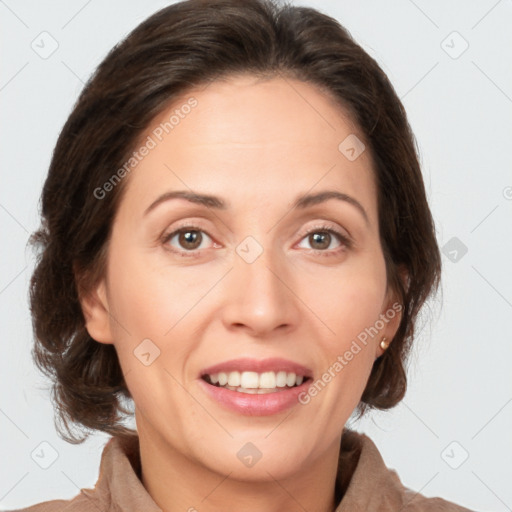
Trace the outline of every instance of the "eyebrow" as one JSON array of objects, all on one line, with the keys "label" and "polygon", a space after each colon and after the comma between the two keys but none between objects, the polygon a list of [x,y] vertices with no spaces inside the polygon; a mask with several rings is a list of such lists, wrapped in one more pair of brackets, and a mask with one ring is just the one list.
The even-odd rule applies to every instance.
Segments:
[{"label": "eyebrow", "polygon": [[[219,210],[227,210],[229,207],[229,203],[219,197],[185,190],[165,192],[151,203],[145,211],[144,216],[161,204],[173,199],[183,199],[192,203]],[[367,224],[369,224],[369,218],[366,211],[360,202],[348,195],[334,190],[327,190],[312,194],[303,194],[298,196],[292,206],[292,209],[303,209],[334,199],[348,203],[355,207],[363,216]]]}]

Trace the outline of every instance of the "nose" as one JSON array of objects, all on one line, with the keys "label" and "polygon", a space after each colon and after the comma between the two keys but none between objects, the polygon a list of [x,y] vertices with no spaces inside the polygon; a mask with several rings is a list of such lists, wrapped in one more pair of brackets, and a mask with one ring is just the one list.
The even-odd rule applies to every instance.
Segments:
[{"label": "nose", "polygon": [[284,258],[273,257],[272,252],[266,249],[255,261],[249,262],[236,254],[233,268],[229,275],[227,284],[226,301],[223,308],[223,320],[225,327],[229,330],[245,330],[248,335],[259,338],[272,335],[274,331],[282,334],[287,333],[296,328],[300,318],[300,300],[294,292],[294,278],[288,267]]}]

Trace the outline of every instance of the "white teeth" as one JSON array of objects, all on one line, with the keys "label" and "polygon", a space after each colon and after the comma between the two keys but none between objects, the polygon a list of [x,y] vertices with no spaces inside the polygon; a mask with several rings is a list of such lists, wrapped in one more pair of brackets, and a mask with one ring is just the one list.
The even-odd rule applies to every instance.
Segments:
[{"label": "white teeth", "polygon": [[282,371],[279,371],[276,375],[276,386],[279,387],[285,387],[287,384],[287,376],[286,372]]},{"label": "white teeth", "polygon": [[250,394],[264,394],[273,393],[278,391],[278,389],[274,389],[270,390],[266,389],[259,389],[261,388],[256,389],[242,388],[244,387],[231,388],[227,385],[226,388],[238,392]]},{"label": "white teeth", "polygon": [[241,387],[234,388],[235,391],[240,392],[251,394],[256,394],[258,393],[258,389],[253,389],[242,387]]},{"label": "white teeth", "polygon": [[241,372],[233,371],[231,372],[222,372],[208,375],[211,383],[230,389],[251,394],[258,394],[276,391],[280,388],[298,386],[302,384],[304,380],[304,376],[298,375],[293,372],[277,371],[279,372],[267,372],[259,373],[251,371]]},{"label": "white teeth", "polygon": [[228,373],[228,385],[234,387],[236,387],[240,386],[240,372],[235,371]]},{"label": "white teeth", "polygon": [[257,372],[244,372],[241,374],[240,385],[242,388],[251,389],[255,389],[259,387],[259,376]]},{"label": "white teeth", "polygon": [[265,372],[261,374],[260,373],[259,383],[259,387],[261,388],[265,388],[269,389],[277,387],[276,386],[276,376],[274,372]]}]

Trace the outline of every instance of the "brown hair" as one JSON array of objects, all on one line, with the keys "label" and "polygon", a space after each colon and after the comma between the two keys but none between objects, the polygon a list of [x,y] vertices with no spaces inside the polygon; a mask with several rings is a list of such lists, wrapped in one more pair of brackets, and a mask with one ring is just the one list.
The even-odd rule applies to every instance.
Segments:
[{"label": "brown hair", "polygon": [[[105,266],[109,235],[126,179],[101,199],[93,192],[106,183],[128,158],[150,122],[180,95],[191,88],[232,74],[249,73],[258,77],[289,77],[310,83],[329,93],[348,113],[360,129],[372,157],[378,191],[379,227],[389,286],[395,290],[403,307],[399,328],[388,350],[376,360],[358,408],[361,416],[368,408],[390,409],[403,398],[406,388],[405,365],[414,333],[417,315],[425,300],[439,285],[441,263],[433,221],[427,202],[414,138],[403,107],[385,73],[337,21],[311,8],[278,5],[268,0],[187,0],[162,9],[142,23],[108,54],[85,86],[58,139],[42,194],[42,225],[31,237],[40,253],[31,282],[30,295],[35,337],[33,356],[38,368],[53,380],[52,398],[62,424],[56,424],[60,436],[72,443],[81,442],[89,435],[86,429],[103,431],[112,435],[126,435],[133,432],[123,424],[129,412],[124,399],[130,399],[114,346],[95,342],[87,332],[79,298],[102,276]],[[409,278],[401,281],[399,270],[405,269]],[[79,427],[79,433],[73,433],[72,426]]]}]

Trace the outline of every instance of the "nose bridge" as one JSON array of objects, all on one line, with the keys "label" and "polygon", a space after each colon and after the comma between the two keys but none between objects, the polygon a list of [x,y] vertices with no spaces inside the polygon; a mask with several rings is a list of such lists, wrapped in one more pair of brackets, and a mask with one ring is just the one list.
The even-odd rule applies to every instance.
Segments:
[{"label": "nose bridge", "polygon": [[[283,255],[260,242],[250,235],[237,246],[236,251],[233,270],[230,274],[230,282],[229,302],[226,306],[225,313],[225,321],[232,325],[245,325],[250,331],[261,334],[283,326],[290,326],[297,322],[298,316],[296,300],[287,284],[292,278],[286,270],[286,263]],[[265,241],[270,242],[271,237],[267,237]]]}]

